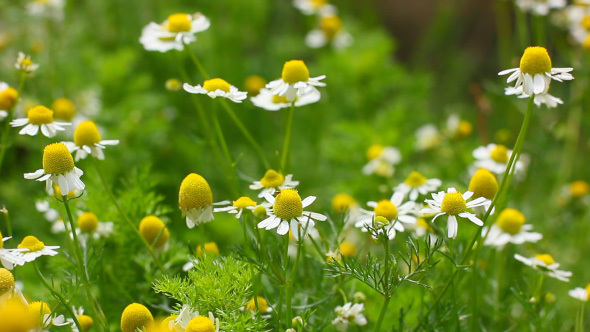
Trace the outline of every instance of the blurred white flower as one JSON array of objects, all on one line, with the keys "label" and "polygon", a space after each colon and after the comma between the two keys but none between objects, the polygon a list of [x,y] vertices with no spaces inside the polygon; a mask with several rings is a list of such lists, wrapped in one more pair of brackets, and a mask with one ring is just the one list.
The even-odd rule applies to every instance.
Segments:
[{"label": "blurred white flower", "polygon": [[153,22],[144,27],[139,41],[147,51],[153,51],[166,52],[174,49],[180,51],[184,50],[184,45],[196,41],[196,33],[204,31],[208,29],[210,25],[209,21],[205,16],[200,13],[191,14],[181,13],[177,13],[169,16],[167,20],[160,24]]}]

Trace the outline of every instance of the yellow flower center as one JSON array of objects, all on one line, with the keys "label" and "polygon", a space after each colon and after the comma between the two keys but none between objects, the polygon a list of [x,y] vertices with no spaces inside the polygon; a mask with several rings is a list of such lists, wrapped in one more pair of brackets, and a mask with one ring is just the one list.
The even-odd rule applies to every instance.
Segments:
[{"label": "yellow flower center", "polygon": [[[165,226],[164,222],[159,218],[155,216],[147,216],[141,220],[139,228],[140,233],[145,240],[151,245],[157,248],[161,247],[166,244],[169,238],[169,230]],[[154,244],[155,239],[158,238],[157,242]]]},{"label": "yellow flower center", "polygon": [[590,190],[590,187],[587,182],[581,180],[577,180],[570,184],[570,188],[571,196],[574,198],[580,198],[586,195],[587,195]]},{"label": "yellow flower center", "polygon": [[272,100],[272,102],[276,104],[281,103],[286,103],[290,104],[291,102],[287,100],[286,96],[273,95]]},{"label": "yellow flower center", "polygon": [[490,153],[490,158],[495,161],[499,163],[507,163],[509,158],[508,155],[508,150],[506,146],[502,145],[496,145],[496,146]]},{"label": "yellow flower center", "polygon": [[465,212],[467,208],[466,206],[466,202],[463,198],[461,193],[457,192],[452,193],[447,193],[443,199],[441,207],[441,212],[445,212],[449,215],[456,215],[460,213]]},{"label": "yellow flower center", "polygon": [[332,201],[332,208],[335,213],[342,213],[347,211],[353,206],[357,204],[354,198],[350,195],[343,193],[342,193],[335,195]]},{"label": "yellow flower center", "polygon": [[224,80],[219,78],[215,78],[211,79],[204,82],[203,87],[206,90],[210,92],[214,91],[221,90],[225,92],[229,92],[230,90],[230,84]]},{"label": "yellow flower center", "polygon": [[590,34],[588,34],[585,38],[582,44],[583,48],[587,50],[590,49]]},{"label": "yellow flower center", "polygon": [[392,221],[396,219],[398,215],[397,206],[390,201],[385,199],[378,202],[376,208],[375,206],[374,211],[376,216],[380,216],[385,218],[389,221]]},{"label": "yellow flower center", "polygon": [[27,115],[29,123],[37,125],[48,124],[53,123],[53,111],[44,106],[37,106],[28,110]]},{"label": "yellow flower center", "polygon": [[251,198],[244,196],[239,198],[235,201],[233,201],[233,206],[238,208],[240,209],[244,209],[248,207],[255,206],[256,206],[256,202],[251,199]]},{"label": "yellow flower center", "polygon": [[43,168],[46,174],[51,174],[55,175],[64,174],[70,172],[74,169],[74,162],[72,157],[70,153],[65,144],[61,143],[53,143],[48,145],[44,148],[43,159]]},{"label": "yellow flower center", "polygon": [[314,8],[319,8],[327,4],[327,0],[310,0],[311,3]]},{"label": "yellow flower center", "polygon": [[31,320],[31,323],[33,327],[40,327],[42,319],[43,319],[44,315],[51,314],[51,311],[47,303],[40,301],[36,301],[38,302],[33,302],[29,304],[28,309],[29,316]]},{"label": "yellow flower center", "polygon": [[284,65],[282,72],[282,77],[283,81],[289,84],[294,84],[298,82],[307,82],[309,78],[309,71],[307,67],[303,61],[299,60],[290,60],[292,61],[287,61]]},{"label": "yellow flower center", "polygon": [[290,220],[294,218],[302,216],[303,209],[302,205],[302,201],[296,189],[284,189],[276,196],[273,208],[274,214],[278,217],[284,220]]},{"label": "yellow flower center", "polygon": [[474,192],[473,197],[476,198],[482,197],[492,200],[498,190],[499,185],[495,176],[491,172],[486,169],[479,169],[473,176],[470,181],[469,185],[468,190]]},{"label": "yellow flower center", "polygon": [[17,100],[19,95],[17,90],[11,87],[10,87],[0,91],[0,110],[9,110],[13,107]]},{"label": "yellow flower center", "polygon": [[[256,302],[257,300],[259,312],[266,312],[268,308],[268,303],[263,297],[257,296]],[[256,311],[256,304],[253,297],[248,303],[247,302],[246,308],[251,311]]]},{"label": "yellow flower center", "polygon": [[433,229],[431,225],[423,218],[417,218],[417,225],[422,228],[427,230],[428,231],[433,232]]},{"label": "yellow flower center", "polygon": [[203,248],[205,252],[206,253],[211,254],[218,255],[220,254],[218,246],[215,242],[209,242],[207,243],[206,243],[202,246],[199,245],[196,250],[196,254],[198,258],[201,258],[203,253]]},{"label": "yellow flower center", "polygon": [[321,18],[320,23],[320,27],[328,39],[331,39],[341,30],[342,26],[342,22],[340,18],[338,16],[334,15],[329,15],[331,16],[325,16]]},{"label": "yellow flower center", "polygon": [[9,289],[15,286],[15,282],[13,274],[8,270],[4,268],[0,268],[0,294]]},{"label": "yellow flower center", "polygon": [[136,332],[137,329],[150,329],[154,323],[152,314],[150,312],[146,307],[142,305],[137,303],[133,303],[126,307],[122,314],[121,321],[121,328],[122,332]]},{"label": "yellow flower center", "polygon": [[172,314],[163,320],[160,325],[161,329],[162,332],[172,332],[174,331],[174,327],[173,329],[170,329],[170,322],[175,321],[178,316],[176,314]]},{"label": "yellow flower center", "polygon": [[179,80],[175,78],[170,78],[172,79],[168,79],[165,83],[165,86],[168,91],[178,91],[182,88],[182,84]]},{"label": "yellow flower center", "polygon": [[191,30],[191,18],[189,14],[183,13],[177,13],[169,16],[168,18],[167,27],[168,31],[173,33],[186,32]]},{"label": "yellow flower center", "polygon": [[521,72],[532,75],[539,74],[550,73],[552,66],[551,59],[546,48],[537,46],[527,47],[520,61],[520,68]]},{"label": "yellow flower center", "polygon": [[271,170],[268,170],[260,181],[264,188],[277,188],[281,186],[284,182],[285,179],[283,175],[279,173],[274,170],[270,169]]},{"label": "yellow flower center", "polygon": [[82,315],[77,316],[78,322],[79,322],[83,332],[87,332],[93,325],[93,318],[87,315],[82,314]]},{"label": "yellow flower center", "polygon": [[371,145],[367,151],[367,159],[369,160],[373,160],[381,156],[381,154],[383,151],[385,147],[383,145],[377,144],[373,144],[375,145]]},{"label": "yellow flower center", "polygon": [[95,231],[98,227],[99,221],[97,217],[94,213],[90,212],[83,212],[78,218],[77,222],[78,226],[82,232],[86,233],[90,233]]},{"label": "yellow flower center", "polygon": [[[63,195],[60,190],[59,186],[54,184],[53,189],[54,187],[55,195],[58,197],[62,197]],[[72,198],[76,196],[76,190],[73,190],[66,194],[67,198]]]},{"label": "yellow flower center", "polygon": [[196,208],[201,208],[212,205],[212,193],[208,183],[203,177],[195,173],[191,173],[181,183],[179,194],[179,205],[181,209],[188,210]]},{"label": "yellow flower center", "polygon": [[32,236],[26,236],[22,241],[17,247],[18,248],[24,248],[29,249],[29,252],[34,252],[42,250],[45,246],[43,242],[39,241],[36,237]]},{"label": "yellow flower center", "polygon": [[469,136],[472,132],[473,130],[473,126],[470,122],[463,120],[461,120],[457,128],[456,133],[455,133],[457,137],[465,137]]},{"label": "yellow flower center", "polygon": [[28,56],[27,56],[19,62],[19,66],[22,68],[26,68],[33,65],[33,63]]},{"label": "yellow flower center", "polygon": [[186,332],[215,332],[215,327],[212,321],[207,317],[201,316],[200,316],[193,318],[188,324],[185,331]]},{"label": "yellow flower center", "polygon": [[588,300],[590,300],[590,284],[588,284],[585,288],[586,291],[588,295],[587,296]]},{"label": "yellow flower center", "polygon": [[555,264],[555,260],[553,258],[550,254],[540,254],[535,256],[536,259],[543,262],[544,264],[548,266],[549,265]]},{"label": "yellow flower center", "polygon": [[72,101],[66,98],[59,98],[54,101],[52,105],[52,109],[54,112],[54,118],[61,119],[67,121],[71,121],[74,116],[76,112],[76,108]]},{"label": "yellow flower center", "polygon": [[406,185],[416,188],[426,183],[427,179],[420,173],[416,171],[412,171],[409,175],[405,181],[404,181]]},{"label": "yellow flower center", "polygon": [[580,24],[585,30],[590,31],[590,15],[585,15],[580,22]]},{"label": "yellow flower center", "polygon": [[251,75],[246,78],[245,83],[245,88],[249,95],[254,96],[258,95],[261,89],[265,87],[266,83],[267,83],[265,79],[260,76],[256,75]]},{"label": "yellow flower center", "polygon": [[338,249],[343,256],[347,257],[351,256],[355,254],[357,249],[355,244],[349,241],[344,241],[339,245]]},{"label": "yellow flower center", "polygon": [[3,236],[2,238],[2,234],[0,231],[0,249],[4,248],[4,245],[2,240]]},{"label": "yellow flower center", "polygon": [[32,324],[28,308],[22,301],[10,297],[8,300],[0,302],[0,323],[1,321],[0,330],[2,332],[30,332]]},{"label": "yellow flower center", "polygon": [[96,125],[93,121],[85,121],[80,123],[76,129],[74,133],[74,142],[77,146],[81,146],[85,145],[88,146],[93,147],[101,141],[101,136]]},{"label": "yellow flower center", "polygon": [[257,206],[253,211],[254,216],[259,219],[262,219],[266,217],[267,215],[267,211],[265,207],[263,206]]},{"label": "yellow flower center", "polygon": [[507,208],[502,211],[498,218],[497,222],[497,226],[503,231],[512,235],[518,234],[521,230],[522,227],[525,223],[525,217],[520,211],[511,208]]}]

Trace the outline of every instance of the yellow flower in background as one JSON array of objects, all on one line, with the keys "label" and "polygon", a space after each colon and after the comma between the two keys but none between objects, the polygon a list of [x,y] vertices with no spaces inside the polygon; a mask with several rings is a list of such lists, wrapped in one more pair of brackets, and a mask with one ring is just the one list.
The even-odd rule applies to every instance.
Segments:
[{"label": "yellow flower in background", "polygon": [[292,180],[293,175],[289,174],[285,176],[282,174],[272,169],[268,169],[263,176],[259,181],[255,181],[248,187],[252,190],[260,190],[258,197],[263,197],[267,194],[274,195],[275,191],[279,190],[296,188],[299,184],[299,181]]},{"label": "yellow flower in background", "polygon": [[71,153],[76,152],[75,159],[77,161],[84,159],[90,154],[100,160],[104,160],[105,156],[103,150],[108,145],[115,145],[119,144],[119,140],[102,140],[100,133],[96,125],[93,121],[83,121],[78,126],[74,132],[74,142],[64,142],[70,151]]},{"label": "yellow flower in background", "polygon": [[23,73],[30,74],[37,70],[39,66],[39,64],[37,64],[33,63],[29,56],[24,54],[23,52],[19,52],[17,60],[15,64],[15,68],[23,72]]},{"label": "yellow flower in background", "polygon": [[17,90],[11,87],[5,82],[0,82],[0,121],[7,117],[9,113],[16,104],[18,100],[19,94]]},{"label": "yellow flower in background", "polygon": [[315,87],[322,87],[326,85],[324,82],[319,82],[327,76],[323,75],[316,77],[311,77],[308,69],[305,63],[301,60],[292,60],[286,62],[283,67],[281,79],[276,80],[269,82],[265,87],[270,90],[273,95],[284,96],[288,102],[294,102],[297,98],[301,98],[307,94],[312,93],[320,94]]},{"label": "yellow flower in background", "polygon": [[155,216],[148,216],[140,220],[139,231],[141,235],[148,243],[156,248],[160,248],[164,246],[168,241],[170,234],[168,228],[166,228],[164,222],[159,218]]},{"label": "yellow flower in background", "polygon": [[200,85],[193,86],[187,83],[183,83],[183,89],[187,92],[194,94],[205,94],[214,99],[218,97],[226,98],[236,103],[240,103],[247,98],[247,92],[239,91],[235,86],[231,85],[223,79],[219,78],[213,78],[204,82],[202,86]]},{"label": "yellow flower in background", "polygon": [[72,123],[54,121],[53,111],[44,106],[40,105],[32,108],[27,111],[27,118],[19,118],[10,122],[11,127],[23,127],[19,132],[20,135],[26,135],[33,136],[37,135],[39,131],[45,136],[50,138],[56,136],[57,132],[65,130],[64,126],[68,126]]},{"label": "yellow flower in background", "polygon": [[73,102],[66,98],[57,98],[52,104],[51,109],[54,111],[54,118],[66,121],[72,121],[72,120],[76,114],[76,108]]},{"label": "yellow flower in background", "polygon": [[136,332],[137,329],[149,329],[153,326],[154,322],[153,317],[151,313],[144,305],[136,303],[132,303],[125,308],[122,314],[121,319],[121,328],[122,332]]},{"label": "yellow flower in background", "polygon": [[63,192],[68,193],[74,190],[84,190],[85,185],[79,178],[83,175],[83,171],[74,166],[74,161],[66,145],[62,143],[54,143],[46,146],[43,153],[43,168],[31,173],[25,173],[24,176],[27,179],[35,179],[38,181],[46,181],[46,190],[51,193],[53,183],[57,184]]},{"label": "yellow flower in background", "polygon": [[196,41],[196,33],[204,31],[208,29],[210,25],[209,19],[200,13],[191,14],[181,13],[176,13],[169,16],[165,21],[160,24],[152,22],[143,28],[141,36],[139,40],[146,50],[153,51],[166,52],[172,50],[176,50],[180,51],[184,50],[184,46]]}]

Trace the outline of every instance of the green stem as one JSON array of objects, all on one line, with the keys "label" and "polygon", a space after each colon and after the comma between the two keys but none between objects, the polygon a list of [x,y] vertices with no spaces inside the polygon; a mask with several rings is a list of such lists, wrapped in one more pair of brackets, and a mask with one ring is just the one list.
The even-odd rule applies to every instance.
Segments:
[{"label": "green stem", "polygon": [[228,146],[218,121],[217,110],[214,110],[212,116],[213,123],[216,134],[221,145],[223,154],[228,165],[230,169],[230,177],[229,181],[233,184],[231,186],[235,196],[239,190],[239,183],[237,178],[237,174],[235,168],[235,164],[232,159],[229,150]]},{"label": "green stem", "polygon": [[285,138],[282,152],[281,165],[281,171],[286,174],[289,160],[291,137],[294,114],[295,102],[293,101],[289,110],[288,115],[286,127]]},{"label": "green stem", "polygon": [[185,47],[189,54],[193,62],[205,80],[209,80],[210,77],[209,76],[204,67],[198,59],[192,50],[189,46],[190,45],[185,44]]},{"label": "green stem", "polygon": [[580,309],[578,313],[578,316],[576,320],[575,332],[584,332],[584,315],[585,303],[587,302],[582,302]]},{"label": "green stem", "polygon": [[391,298],[391,294],[389,292],[390,267],[389,242],[385,234],[382,238],[383,243],[385,252],[384,263],[384,294],[382,294],[384,297],[384,302],[382,306],[380,314],[374,330],[376,332],[380,330],[389,302]]},{"label": "green stem", "polygon": [[[11,222],[9,215],[9,212],[4,206],[2,210],[5,218],[8,235],[10,238],[10,242],[11,248],[16,248],[15,245],[15,243],[13,237]],[[1,235],[0,237],[0,242],[1,240]]]},{"label": "green stem", "polygon": [[[287,284],[286,299],[286,303],[287,307],[286,311],[287,317],[287,322],[293,318],[292,307],[292,298],[294,290],[294,285],[296,277],[297,270],[301,254],[301,249],[303,242],[302,235],[300,231],[300,227],[298,227],[299,236],[299,240],[297,242],[297,249],[296,258],[294,263],[292,267],[290,278]],[[287,237],[288,239],[288,234]]]},{"label": "green stem", "polygon": [[536,15],[532,15],[532,21],[534,26],[535,44],[537,46],[545,46],[546,44],[546,16]]},{"label": "green stem", "polygon": [[529,33],[526,13],[525,13],[521,10],[516,10],[515,13],[516,16],[517,28],[519,36],[521,48],[523,49],[529,46],[530,46]]}]

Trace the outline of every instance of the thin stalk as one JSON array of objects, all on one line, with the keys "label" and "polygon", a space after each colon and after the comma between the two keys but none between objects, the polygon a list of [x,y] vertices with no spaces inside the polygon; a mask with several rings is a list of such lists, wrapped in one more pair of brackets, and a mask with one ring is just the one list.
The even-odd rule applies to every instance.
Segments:
[{"label": "thin stalk", "polygon": [[585,303],[587,302],[582,302],[580,309],[578,313],[578,316],[576,320],[575,332],[584,332],[584,315]]},{"label": "thin stalk", "polygon": [[384,272],[384,294],[381,294],[384,296],[384,300],[378,320],[375,327],[375,332],[378,332],[380,329],[391,298],[391,294],[389,294],[390,265],[389,245],[389,241],[388,241],[386,236],[382,236],[385,253],[384,264],[385,269]]},{"label": "thin stalk", "polygon": [[[293,265],[289,282],[287,283],[286,300],[287,310],[286,308],[287,320],[288,321],[293,318],[292,307],[292,300],[294,289],[294,285],[296,277],[297,270],[301,254],[301,248],[303,244],[303,240],[301,234],[299,234],[299,239],[297,243],[297,249],[296,258]],[[298,232],[300,233],[299,230],[301,228],[298,228]]]},{"label": "thin stalk", "polygon": [[526,48],[526,47],[530,46],[529,32],[526,13],[519,9],[518,8],[515,12],[518,32],[520,41],[520,45],[522,49]]},{"label": "thin stalk", "polygon": [[282,152],[281,165],[281,169],[285,174],[287,171],[288,166],[290,149],[292,128],[294,115],[295,102],[293,101],[289,110],[288,114],[284,143]]},{"label": "thin stalk", "polygon": [[[8,235],[10,238],[10,244],[11,248],[16,248],[15,245],[13,237],[12,230],[11,221],[9,216],[9,212],[4,206],[2,210],[5,218]],[[0,239],[1,241],[1,236]]]},{"label": "thin stalk", "polygon": [[545,16],[537,15],[532,15],[532,20],[534,28],[535,45],[540,46],[546,46],[546,18]]},{"label": "thin stalk", "polygon": [[207,80],[210,78],[204,67],[198,59],[192,50],[189,46],[190,45],[185,44],[185,47],[189,54],[193,62],[205,80]]},{"label": "thin stalk", "polygon": [[230,183],[232,183],[232,188],[235,196],[239,190],[239,183],[237,178],[237,174],[235,168],[235,164],[232,159],[228,146],[218,121],[217,114],[217,110],[214,110],[212,116],[213,123],[215,132],[221,145],[223,154],[227,164],[230,168]]}]

